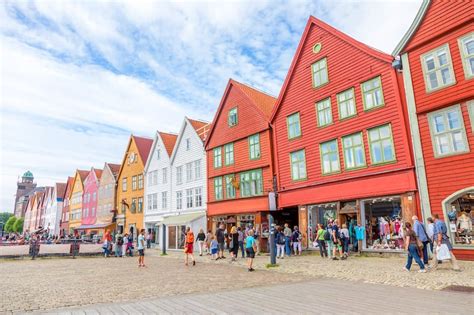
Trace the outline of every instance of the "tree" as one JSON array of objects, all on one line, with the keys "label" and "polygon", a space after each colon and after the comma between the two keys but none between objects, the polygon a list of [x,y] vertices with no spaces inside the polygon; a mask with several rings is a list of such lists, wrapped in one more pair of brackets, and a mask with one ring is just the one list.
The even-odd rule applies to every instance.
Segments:
[{"label": "tree", "polygon": [[11,216],[7,221],[5,224],[4,230],[8,233],[13,232],[13,226],[16,221],[16,217],[15,216]]},{"label": "tree", "polygon": [[7,212],[3,212],[1,213],[0,214],[0,222],[3,222],[5,224],[10,217],[13,216],[13,213]]},{"label": "tree", "polygon": [[23,232],[24,218],[18,218],[13,225],[13,231],[21,234]]}]

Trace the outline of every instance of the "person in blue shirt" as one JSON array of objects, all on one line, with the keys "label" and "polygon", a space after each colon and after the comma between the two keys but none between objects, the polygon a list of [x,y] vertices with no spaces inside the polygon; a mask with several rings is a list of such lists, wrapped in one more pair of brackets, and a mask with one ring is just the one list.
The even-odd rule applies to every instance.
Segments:
[{"label": "person in blue shirt", "polygon": [[251,229],[248,231],[248,235],[245,240],[246,255],[248,259],[247,260],[248,271],[250,272],[254,271],[253,266],[253,259],[255,258],[255,254],[257,249],[256,239],[254,237],[254,231],[255,230]]},{"label": "person in blue shirt", "polygon": [[450,252],[451,258],[450,260],[452,265],[453,270],[457,271],[461,270],[457,262],[457,260],[452,251],[453,248],[448,236],[447,235],[447,226],[443,221],[439,219],[439,215],[435,214],[433,217],[435,222],[433,232],[433,240],[436,245],[434,249],[433,269],[436,269],[438,265],[437,252],[439,247],[443,244],[447,246]]},{"label": "person in blue shirt", "polygon": [[423,255],[423,261],[427,268],[431,268],[432,267],[427,264],[429,263],[428,248],[430,241],[426,232],[426,230],[423,224],[419,221],[417,216],[413,216],[412,218],[413,224],[413,230],[415,233],[418,239],[423,243],[423,247],[422,251]]}]

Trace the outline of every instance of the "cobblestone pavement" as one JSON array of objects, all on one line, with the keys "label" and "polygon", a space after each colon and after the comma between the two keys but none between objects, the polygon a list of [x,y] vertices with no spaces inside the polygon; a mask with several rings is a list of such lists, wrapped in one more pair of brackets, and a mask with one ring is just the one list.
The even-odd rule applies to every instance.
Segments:
[{"label": "cobblestone pavement", "polygon": [[[410,273],[402,270],[406,263],[406,258],[400,257],[370,257],[362,256],[360,257],[352,256],[345,260],[334,261],[321,258],[318,253],[311,254],[277,260],[278,267],[270,269],[281,274],[292,274],[296,276],[337,278],[342,280],[361,281],[368,283],[391,285],[402,287],[412,287],[422,289],[439,290],[452,285],[467,286],[474,287],[474,261],[458,261],[463,271],[459,272],[450,270],[450,263],[440,264],[437,270],[430,271],[422,274],[418,273],[419,268],[414,261]],[[245,269],[245,259],[240,259],[236,262],[230,263],[228,258],[224,260],[214,261],[210,260],[208,255],[196,258],[200,262],[205,262],[217,265],[226,264],[238,265]],[[255,259],[254,268],[264,270],[269,262],[269,256],[259,256]],[[168,257],[181,257],[182,253],[170,252]]]},{"label": "cobblestone pavement", "polygon": [[154,299],[148,299],[126,303],[103,304],[80,308],[55,310],[50,314],[257,314],[346,314],[350,313],[365,314],[424,314],[428,313],[445,314],[471,314],[474,307],[474,300],[469,295],[460,293],[421,290],[412,288],[402,288],[352,282],[335,279],[320,279],[317,280],[252,288],[230,290],[211,293],[185,295]]},{"label": "cobblestone pavement", "polygon": [[270,271],[249,273],[244,269],[225,265],[215,265],[199,263],[195,266],[185,267],[181,260],[171,259],[165,259],[156,255],[146,257],[147,268],[138,268],[136,258],[112,258],[94,257],[73,259],[69,258],[57,258],[30,260],[0,260],[0,282],[2,289],[0,295],[0,312],[45,310],[70,306],[74,306],[121,301],[119,302],[154,297],[159,297],[200,292],[212,292],[218,290],[259,286],[278,283],[300,281],[306,279],[304,275],[297,276],[282,274],[276,275]]}]

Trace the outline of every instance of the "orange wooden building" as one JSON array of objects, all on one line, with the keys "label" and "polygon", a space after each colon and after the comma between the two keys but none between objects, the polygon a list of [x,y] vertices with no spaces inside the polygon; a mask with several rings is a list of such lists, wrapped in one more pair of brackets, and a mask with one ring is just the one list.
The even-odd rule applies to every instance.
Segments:
[{"label": "orange wooden building", "polygon": [[411,216],[417,213],[416,182],[407,121],[403,110],[402,93],[398,74],[392,66],[393,57],[357,41],[314,17],[310,17],[307,24],[279,96],[278,102],[271,120],[274,133],[274,153],[278,184],[278,207],[298,214],[300,229],[303,234],[303,244],[311,248],[317,224],[327,225],[328,219],[339,219],[341,224],[347,224],[351,235],[351,241],[355,246],[355,226],[359,223],[366,231],[362,246],[366,251],[403,251],[403,241],[399,231],[403,221],[411,220]]},{"label": "orange wooden building", "polygon": [[451,240],[458,258],[474,260],[474,73],[474,4],[463,1],[424,1],[412,25],[392,55],[400,57],[406,93],[406,98],[411,128],[423,217],[425,219],[437,213],[447,224]]},{"label": "orange wooden building", "polygon": [[252,224],[262,236],[266,236],[268,231],[267,214],[269,210],[269,192],[273,191],[273,181],[272,142],[269,121],[276,99],[262,92],[231,79],[228,83],[209,132],[205,145],[207,156],[208,194],[208,227],[214,231],[220,223],[226,224],[229,229],[233,224],[245,228]]}]

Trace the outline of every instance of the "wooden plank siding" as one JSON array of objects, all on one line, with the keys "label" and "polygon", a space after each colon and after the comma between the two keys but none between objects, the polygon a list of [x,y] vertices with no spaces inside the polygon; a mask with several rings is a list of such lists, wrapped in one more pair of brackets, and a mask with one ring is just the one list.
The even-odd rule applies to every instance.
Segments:
[{"label": "wooden plank siding", "polygon": [[[379,52],[374,50],[374,54],[368,54],[365,50],[370,49],[352,39],[349,41],[332,31],[331,27],[314,18],[310,18],[310,25],[302,44],[300,53],[295,58],[293,70],[288,75],[286,89],[281,92],[279,105],[272,122],[274,131],[279,189],[279,207],[286,207],[311,202],[334,201],[362,197],[372,193],[379,195],[390,194],[394,192],[392,188],[396,186],[399,193],[416,190],[413,169],[413,161],[411,152],[406,119],[400,93],[403,89],[399,87],[397,75],[391,64],[391,58],[382,59],[378,57]],[[382,165],[371,165],[367,129],[383,125],[391,123],[396,158],[395,162]],[[363,131],[363,140],[367,167],[355,170],[345,170],[341,137],[352,134]],[[362,82],[381,76],[385,106],[364,112],[361,88]],[[322,175],[319,144],[338,138],[338,148],[341,172],[334,174]],[[357,116],[340,120],[336,94],[354,87]],[[307,179],[300,181],[291,180],[290,152],[305,148]],[[311,69],[312,64],[325,56],[327,60],[329,83],[319,88],[313,88]],[[331,97],[332,125],[318,128],[315,102]],[[287,131],[287,115],[300,111],[300,117],[302,136],[296,139],[288,140]],[[405,179],[400,183],[394,184],[382,178],[391,178],[391,172],[399,172],[395,177]],[[368,183],[375,186],[367,189],[359,185],[366,182],[366,178],[357,183],[358,178],[375,175]],[[315,55],[312,48],[317,43],[321,43],[322,47],[321,51]],[[318,187],[309,191],[303,188]],[[299,192],[291,192],[297,188]]]}]

